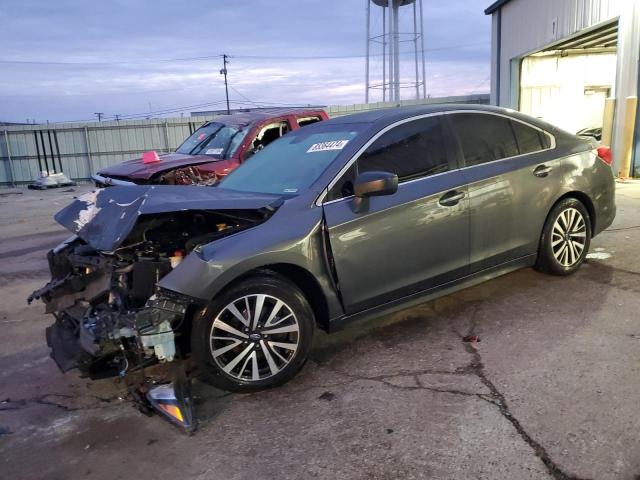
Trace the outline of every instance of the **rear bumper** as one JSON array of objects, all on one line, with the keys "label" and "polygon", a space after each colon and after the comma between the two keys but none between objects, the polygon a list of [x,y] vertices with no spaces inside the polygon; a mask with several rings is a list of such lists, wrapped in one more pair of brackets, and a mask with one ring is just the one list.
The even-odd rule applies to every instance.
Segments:
[{"label": "rear bumper", "polygon": [[136,186],[136,184],[132,182],[121,180],[103,176],[99,174],[93,174],[91,177],[97,187],[118,186]]}]

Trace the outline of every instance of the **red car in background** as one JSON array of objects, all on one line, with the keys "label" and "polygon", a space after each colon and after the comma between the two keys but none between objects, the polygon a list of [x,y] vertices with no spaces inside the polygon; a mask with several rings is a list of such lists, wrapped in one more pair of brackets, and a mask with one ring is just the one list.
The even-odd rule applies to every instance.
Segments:
[{"label": "red car in background", "polygon": [[157,155],[153,152],[148,152],[141,157],[102,169],[92,177],[97,186],[156,184],[183,185],[209,185],[215,183],[272,141],[291,131],[312,123],[328,119],[326,112],[321,109],[274,109],[245,112],[219,116],[212,121],[205,123],[181,144],[174,153]]}]

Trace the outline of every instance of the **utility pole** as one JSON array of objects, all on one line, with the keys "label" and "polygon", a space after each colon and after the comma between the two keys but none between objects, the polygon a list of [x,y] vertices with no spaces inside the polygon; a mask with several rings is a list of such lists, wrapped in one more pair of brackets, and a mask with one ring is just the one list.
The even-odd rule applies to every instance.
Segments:
[{"label": "utility pole", "polygon": [[228,91],[227,74],[227,64],[229,63],[227,59],[228,55],[226,54],[222,54],[223,60],[223,67],[220,71],[220,74],[224,75],[225,90],[226,100],[227,112],[228,116],[230,114],[229,99]]},{"label": "utility pole", "polygon": [[96,115],[98,119],[99,123],[104,115],[104,113],[102,112],[95,112],[94,115]]},{"label": "utility pole", "polygon": [[120,120],[120,116],[122,115],[119,114],[115,114],[114,117],[115,115],[115,120],[118,121]]}]

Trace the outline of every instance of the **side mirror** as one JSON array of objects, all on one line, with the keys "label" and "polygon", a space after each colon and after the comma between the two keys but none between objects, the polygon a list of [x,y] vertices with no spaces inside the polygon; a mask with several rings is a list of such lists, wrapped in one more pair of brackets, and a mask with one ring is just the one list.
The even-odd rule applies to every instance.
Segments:
[{"label": "side mirror", "polygon": [[352,207],[355,213],[360,213],[367,209],[369,203],[368,198],[372,196],[381,196],[394,194],[398,188],[398,176],[392,173],[383,171],[370,171],[361,173],[356,179],[353,186],[354,196]]},{"label": "side mirror", "polygon": [[392,173],[383,171],[367,171],[369,172],[364,172],[357,177],[354,184],[354,195],[358,197],[381,196],[394,194],[398,188],[398,176]]}]

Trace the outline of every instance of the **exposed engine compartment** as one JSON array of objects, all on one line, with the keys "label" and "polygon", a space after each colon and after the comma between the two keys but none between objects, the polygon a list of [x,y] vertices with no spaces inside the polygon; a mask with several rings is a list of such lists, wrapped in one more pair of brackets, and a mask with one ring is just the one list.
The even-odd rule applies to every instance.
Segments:
[{"label": "exposed engine compartment", "polygon": [[219,179],[217,175],[213,172],[200,169],[197,165],[178,168],[175,169],[158,176],[153,182],[154,183],[165,185],[192,185],[211,186],[217,183]]},{"label": "exposed engine compartment", "polygon": [[157,361],[171,361],[182,353],[177,346],[184,322],[198,307],[198,300],[157,287],[157,282],[179,265],[184,257],[200,246],[261,223],[270,215],[270,210],[259,209],[217,211],[193,210],[141,215],[124,241],[112,251],[99,251],[79,237],[73,237],[47,254],[53,280],[33,293],[28,300],[42,299],[46,305],[46,312],[55,315],[56,323],[47,329],[47,341],[52,350],[52,356],[63,372],[77,367],[85,374],[93,378],[115,375],[121,375]]}]

